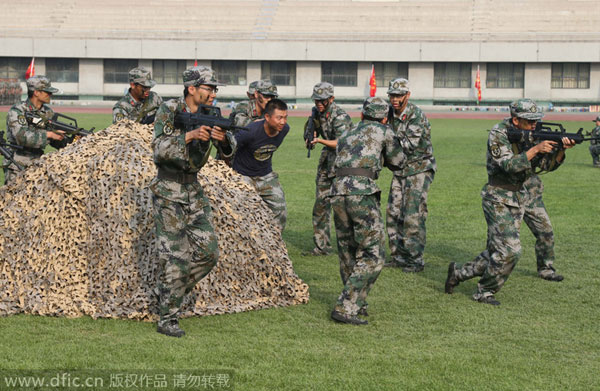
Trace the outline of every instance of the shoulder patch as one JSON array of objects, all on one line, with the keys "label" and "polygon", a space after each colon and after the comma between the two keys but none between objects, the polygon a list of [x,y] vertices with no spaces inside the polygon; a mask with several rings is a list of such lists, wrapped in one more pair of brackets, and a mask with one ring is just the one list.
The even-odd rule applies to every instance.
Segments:
[{"label": "shoulder patch", "polygon": [[22,125],[26,125],[27,123],[25,116],[23,114],[19,114],[21,115],[18,115],[17,119],[19,124]]},{"label": "shoulder patch", "polygon": [[115,120],[118,122],[123,120],[125,116],[124,115],[123,113],[117,113],[115,116]]},{"label": "shoulder patch", "polygon": [[163,129],[163,133],[168,136],[170,136],[173,132],[174,130],[172,124],[171,124],[167,122],[167,124],[166,122]]},{"label": "shoulder patch", "polygon": [[495,144],[490,147],[490,151],[491,155],[495,158],[499,158],[501,154],[500,146],[499,146],[496,144]]}]

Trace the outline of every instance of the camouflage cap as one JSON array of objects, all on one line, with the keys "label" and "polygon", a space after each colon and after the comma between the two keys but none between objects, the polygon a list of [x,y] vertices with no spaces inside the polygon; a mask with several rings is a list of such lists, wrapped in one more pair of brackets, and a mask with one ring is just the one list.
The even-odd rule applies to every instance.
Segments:
[{"label": "camouflage cap", "polygon": [[38,76],[33,76],[27,79],[26,83],[28,91],[44,91],[50,93],[57,93],[59,90],[51,86],[50,80],[46,76],[40,75],[36,75]]},{"label": "camouflage cap", "polygon": [[598,116],[597,116],[595,120],[591,121],[593,122],[597,122],[600,121],[600,115]]},{"label": "camouflage cap", "polygon": [[313,88],[313,92],[311,98],[313,100],[322,100],[334,96],[334,87],[331,83],[325,82],[321,82],[316,84]]},{"label": "camouflage cap", "polygon": [[136,67],[129,71],[129,83],[139,84],[145,87],[151,88],[155,86],[156,82],[152,79],[150,71],[143,67]]},{"label": "camouflage cap", "polygon": [[214,86],[225,85],[217,81],[215,71],[209,67],[205,66],[193,66],[186,69],[183,73],[183,79],[185,87],[203,85],[201,84]]},{"label": "camouflage cap", "polygon": [[385,99],[378,97],[369,97],[364,101],[362,110],[362,114],[369,117],[377,119],[382,119],[386,117],[388,113],[389,109],[389,103]]},{"label": "camouflage cap", "polygon": [[254,81],[250,83],[248,87],[248,94],[253,95],[256,90],[256,87],[259,82],[260,81]]},{"label": "camouflage cap", "polygon": [[402,95],[406,94],[406,93],[410,92],[410,88],[408,80],[404,78],[397,78],[395,79],[390,81],[388,89],[387,94]]},{"label": "camouflage cap", "polygon": [[277,86],[273,84],[270,80],[259,80],[257,83],[256,87],[256,91],[262,94],[263,95],[278,97],[278,95]]},{"label": "camouflage cap", "polygon": [[538,106],[533,100],[529,99],[520,99],[515,101],[510,104],[510,112],[512,117],[522,118],[528,120],[540,120],[544,115],[541,110]]}]

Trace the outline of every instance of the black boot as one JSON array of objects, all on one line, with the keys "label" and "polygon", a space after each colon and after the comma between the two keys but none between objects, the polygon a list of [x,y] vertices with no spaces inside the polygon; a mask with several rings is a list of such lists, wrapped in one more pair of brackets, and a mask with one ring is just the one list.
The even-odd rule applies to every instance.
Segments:
[{"label": "black boot", "polygon": [[166,320],[160,320],[157,325],[157,332],[168,336],[175,337],[181,337],[185,335],[185,331],[179,327],[178,319],[168,319]]}]

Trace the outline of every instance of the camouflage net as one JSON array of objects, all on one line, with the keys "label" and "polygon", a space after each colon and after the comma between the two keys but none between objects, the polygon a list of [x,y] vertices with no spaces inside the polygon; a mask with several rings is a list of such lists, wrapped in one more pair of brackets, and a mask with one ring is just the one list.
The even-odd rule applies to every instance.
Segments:
[{"label": "camouflage net", "polygon": [[[155,320],[157,306],[154,291],[158,265],[153,217],[152,194],[148,187],[156,172],[151,149],[152,127],[125,121],[84,138],[62,150],[46,155],[17,178],[14,183],[0,190],[0,315],[23,313],[72,317],[82,316]],[[198,176],[211,203],[213,221],[219,244],[219,263],[197,286],[184,303],[182,316],[220,314],[308,302],[308,287],[295,273],[280,234],[271,223],[271,212],[254,190],[242,181],[241,177],[224,164],[211,158]]]}]

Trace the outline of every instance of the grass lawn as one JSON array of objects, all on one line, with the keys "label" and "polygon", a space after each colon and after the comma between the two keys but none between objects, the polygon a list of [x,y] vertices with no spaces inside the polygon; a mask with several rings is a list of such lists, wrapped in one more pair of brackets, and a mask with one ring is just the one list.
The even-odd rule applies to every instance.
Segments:
[{"label": "grass lawn", "polygon": [[[485,167],[486,132],[496,121],[480,120],[432,120],[434,151],[439,167],[429,195],[428,240],[425,255],[426,269],[420,274],[405,274],[400,270],[384,269],[369,296],[370,325],[362,327],[336,324],[328,316],[342,287],[337,257],[302,257],[301,252],[312,248],[311,214],[314,200],[314,183],[318,153],[307,159],[302,140],[303,118],[290,118],[292,131],[274,158],[274,169],[279,173],[288,204],[288,221],[284,236],[296,272],[310,287],[310,302],[306,305],[182,320],[187,336],[178,340],[155,333],[155,324],[124,320],[65,319],[23,315],[0,318],[0,369],[99,369],[123,372],[130,370],[171,370],[198,369],[231,371],[235,390],[600,390],[600,315],[598,272],[600,266],[598,236],[600,170],[592,167],[587,142],[567,152],[567,161],[558,171],[544,176],[546,206],[554,225],[556,240],[556,269],[566,277],[560,284],[537,278],[533,239],[526,226],[522,230],[523,256],[503,289],[496,296],[503,305],[496,307],[473,302],[470,297],[476,288],[477,279],[460,284],[453,295],[444,295],[443,286],[449,261],[467,262],[485,248],[486,230],[479,193],[487,178]],[[110,115],[74,114],[81,126],[101,129],[110,123]],[[391,175],[385,170],[380,180],[384,212]],[[591,131],[591,122],[564,123],[570,132],[582,126]],[[5,113],[0,113],[0,123],[4,124]]]}]

